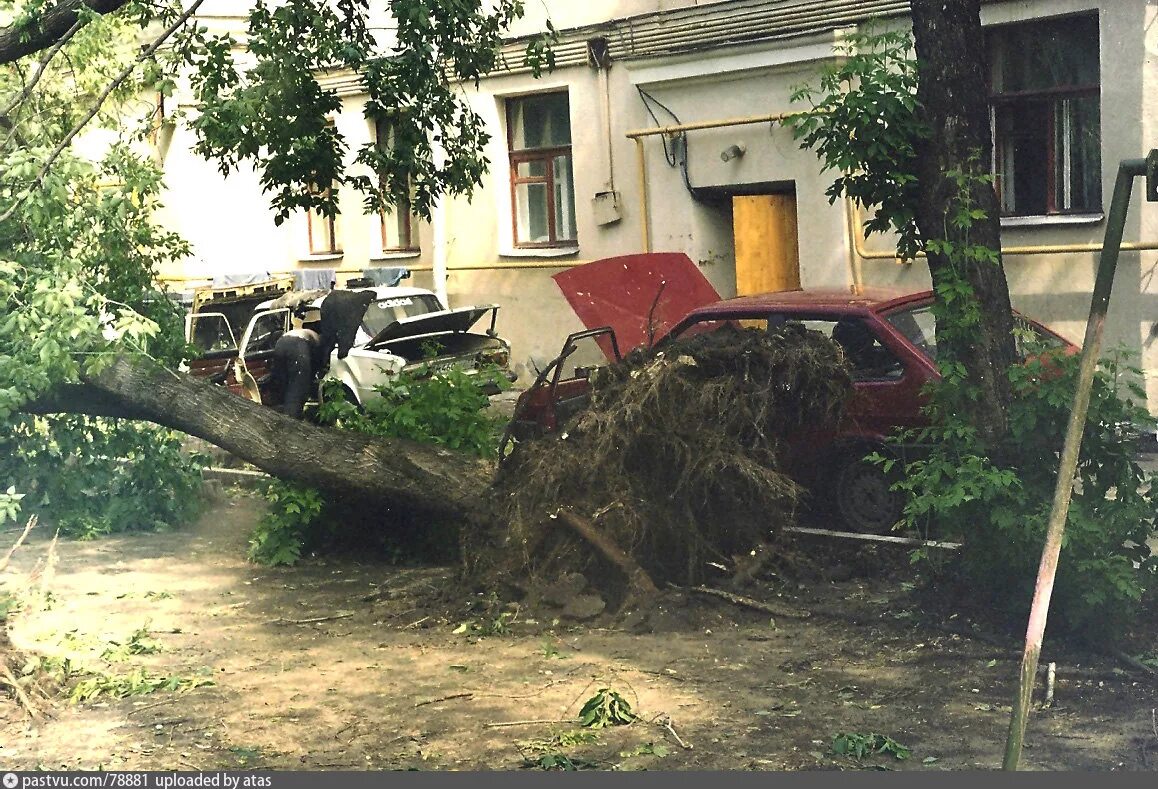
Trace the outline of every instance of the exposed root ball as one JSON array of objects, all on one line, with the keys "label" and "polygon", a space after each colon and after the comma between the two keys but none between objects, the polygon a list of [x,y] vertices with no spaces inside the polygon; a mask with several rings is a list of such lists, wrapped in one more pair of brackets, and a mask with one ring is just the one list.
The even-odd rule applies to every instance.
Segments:
[{"label": "exposed root ball", "polygon": [[622,591],[623,576],[572,532],[557,527],[552,515],[565,508],[591,520],[657,582],[700,583],[709,561],[732,566],[733,557],[771,539],[794,518],[801,489],[779,469],[786,440],[803,428],[821,427],[839,420],[852,386],[841,351],[826,336],[791,323],[769,331],[741,328],[732,324],[665,345],[656,351],[637,351],[593,377],[590,407],[557,434],[519,445],[504,467],[496,488],[508,524],[499,534],[464,534],[467,569],[490,585],[504,581],[519,587],[572,570],[602,580],[601,591]]}]

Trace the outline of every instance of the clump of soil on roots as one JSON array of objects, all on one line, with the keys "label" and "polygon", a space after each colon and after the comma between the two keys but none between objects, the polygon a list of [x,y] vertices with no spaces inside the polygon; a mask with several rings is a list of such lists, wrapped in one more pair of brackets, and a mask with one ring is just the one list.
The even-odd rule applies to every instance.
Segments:
[{"label": "clump of soil on roots", "polygon": [[[503,465],[495,490],[505,524],[492,532],[463,535],[468,573],[488,587],[526,589],[574,571],[584,574],[609,601],[623,603],[631,591],[632,561],[657,585],[701,583],[710,562],[731,568],[755,548],[776,552],[781,527],[794,523],[803,491],[782,469],[788,437],[838,422],[853,388],[845,359],[839,347],[824,335],[792,322],[766,331],[729,325],[662,345],[658,350],[640,350],[592,376],[591,405],[557,433],[519,445]],[[631,561],[616,561],[616,549]]]}]

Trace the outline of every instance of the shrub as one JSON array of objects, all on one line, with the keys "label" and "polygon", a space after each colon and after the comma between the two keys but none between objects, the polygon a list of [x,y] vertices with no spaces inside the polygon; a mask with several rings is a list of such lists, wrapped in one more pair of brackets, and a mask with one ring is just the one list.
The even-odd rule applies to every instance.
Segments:
[{"label": "shrub", "polygon": [[362,410],[346,400],[340,383],[331,380],[324,384],[322,405],[318,417],[322,423],[371,435],[407,439],[466,451],[480,457],[496,457],[503,421],[487,413],[489,399],[483,388],[483,382],[493,380],[506,383],[497,368],[483,368],[475,376],[457,368],[451,368],[432,375],[424,367],[412,372],[404,372],[378,388],[381,397],[367,400]]},{"label": "shrub", "polygon": [[[1011,614],[1024,614],[1031,600],[1053,496],[1061,450],[1077,378],[1078,358],[1044,354],[1009,370],[1014,393],[1008,442],[996,452],[985,453],[973,428],[952,407],[956,385],[949,380],[936,387],[929,410],[935,426],[906,435],[902,440],[932,445],[928,457],[906,465],[906,477],[898,486],[910,495],[904,518],[911,528],[934,523],[939,533],[964,540],[960,572],[979,601]],[[1154,528],[1155,500],[1149,476],[1137,464],[1130,431],[1138,426],[1153,427],[1154,421],[1138,403],[1144,396],[1136,382],[1141,371],[1124,363],[1122,351],[1103,359],[1095,378],[1051,608],[1051,622],[1090,639],[1115,635],[1129,622],[1158,570],[1158,563],[1146,543]]]},{"label": "shrub", "polygon": [[183,453],[181,433],[133,421],[66,415],[43,417],[23,417],[13,420],[12,432],[0,441],[0,490],[9,487],[23,495],[19,504],[49,521],[65,535],[84,538],[125,531],[160,530],[177,526],[195,516],[200,508],[201,458]]},{"label": "shrub", "polygon": [[[432,375],[422,367],[414,372],[404,372],[380,388],[381,398],[371,399],[361,409],[346,399],[340,382],[324,381],[318,420],[322,424],[375,436],[392,437],[442,445],[483,457],[496,457],[503,421],[487,413],[489,399],[482,386],[488,380],[505,381],[496,369],[482,368],[476,376],[454,368]],[[294,564],[305,546],[356,524],[356,514],[334,502],[326,502],[317,491],[278,481],[271,484],[264,493],[270,508],[250,538],[249,560],[264,564]],[[411,531],[398,524],[394,530],[425,552],[443,553],[457,545],[452,538],[447,545],[430,544],[447,537],[429,523]]]},{"label": "shrub", "polygon": [[270,565],[293,565],[299,560],[306,539],[312,526],[323,510],[323,499],[315,490],[276,480],[268,485],[264,493],[269,505],[268,510],[250,536],[248,558],[255,563]]}]

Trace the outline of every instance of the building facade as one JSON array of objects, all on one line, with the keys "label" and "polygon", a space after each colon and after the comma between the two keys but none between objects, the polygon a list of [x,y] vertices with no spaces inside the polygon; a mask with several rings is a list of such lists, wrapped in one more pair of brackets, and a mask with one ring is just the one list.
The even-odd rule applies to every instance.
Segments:
[{"label": "building facade", "polygon": [[[335,221],[303,215],[277,228],[252,172],[221,177],[214,166],[193,156],[190,132],[174,127],[165,142],[168,222],[194,243],[195,257],[165,274],[188,286],[220,274],[332,269],[339,282],[366,268],[404,266],[413,272],[412,282],[446,292],[452,306],[485,302],[502,304],[498,328],[513,344],[513,365],[526,379],[555,355],[564,335],[582,327],[550,278],[556,272],[599,258],[646,251],[685,251],[723,296],[792,287],[929,286],[924,263],[898,264],[887,237],[861,238],[857,212],[824,194],[833,178],[776,117],[803,108],[789,100],[795,86],[812,82],[850,32],[875,17],[886,27],[907,26],[905,0],[650,0],[531,3],[507,50],[509,68],[462,90],[491,129],[489,176],[471,198],[446,200],[428,223],[404,215],[366,216],[357,193],[340,194],[341,214]],[[982,19],[991,65],[992,161],[1002,212],[1005,264],[1014,305],[1080,343],[1118,162],[1158,148],[1158,6],[1151,0],[995,0],[983,4]],[[1106,340],[1139,354],[1152,409],[1158,406],[1158,206],[1145,204],[1136,185],[1112,300]],[[333,120],[354,148],[377,133],[362,114],[362,97],[353,74],[326,78],[343,98],[343,110]],[[537,79],[518,65],[525,35],[543,29],[547,15],[559,32],[556,69]],[[206,22],[226,27],[244,20],[224,13]]]}]

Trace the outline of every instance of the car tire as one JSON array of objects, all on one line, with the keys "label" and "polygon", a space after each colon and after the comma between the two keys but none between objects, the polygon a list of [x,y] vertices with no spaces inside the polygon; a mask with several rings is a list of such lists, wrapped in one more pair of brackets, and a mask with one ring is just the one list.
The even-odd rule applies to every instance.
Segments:
[{"label": "car tire", "polygon": [[873,534],[889,534],[902,516],[905,501],[902,494],[891,489],[898,480],[896,469],[887,471],[879,464],[864,459],[873,450],[863,447],[847,453],[841,457],[836,468],[833,486],[833,502],[836,513],[843,524],[850,531]]}]

